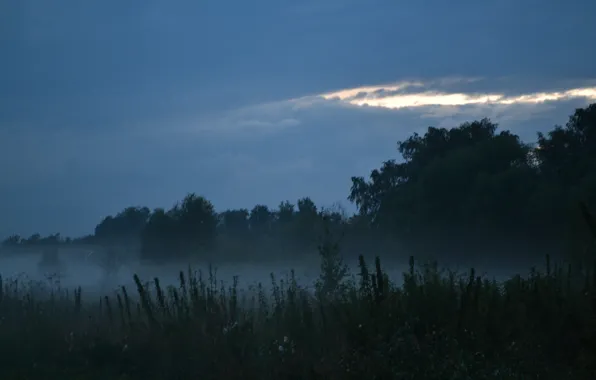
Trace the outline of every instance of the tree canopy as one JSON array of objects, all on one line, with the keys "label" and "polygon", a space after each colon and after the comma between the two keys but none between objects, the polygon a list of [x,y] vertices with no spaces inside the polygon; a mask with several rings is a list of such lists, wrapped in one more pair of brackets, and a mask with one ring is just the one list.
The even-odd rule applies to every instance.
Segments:
[{"label": "tree canopy", "polygon": [[307,196],[294,203],[285,200],[275,210],[261,204],[252,207],[218,212],[210,201],[198,194],[190,194],[172,208],[151,210],[146,207],[128,207],[114,216],[107,216],[98,224],[92,236],[76,239],[66,239],[57,234],[43,238],[37,234],[25,239],[13,234],[4,241],[4,246],[26,246],[86,241],[103,245],[136,245],[146,259],[160,259],[202,254],[234,247],[250,253],[250,247],[259,247],[274,242],[278,248],[304,250],[316,247],[317,238],[325,227],[347,236],[347,241],[355,244],[358,239],[383,237],[414,244],[424,240],[428,249],[435,243],[437,252],[448,247],[461,247],[463,243],[486,244],[505,237],[551,243],[555,241],[576,240],[582,235],[578,204],[583,201],[590,207],[596,206],[596,103],[576,110],[564,126],[556,126],[546,134],[539,133],[535,144],[525,143],[511,131],[499,130],[498,125],[487,119],[465,123],[452,129],[429,127],[424,135],[414,134],[405,140],[397,142],[397,157],[385,161],[367,177],[353,177],[348,199],[357,206],[358,212],[352,216],[341,211],[320,208]]}]

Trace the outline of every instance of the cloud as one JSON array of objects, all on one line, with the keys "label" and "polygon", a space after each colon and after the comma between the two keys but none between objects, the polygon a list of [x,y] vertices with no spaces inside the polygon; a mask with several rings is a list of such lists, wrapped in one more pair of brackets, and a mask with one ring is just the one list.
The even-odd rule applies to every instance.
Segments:
[{"label": "cloud", "polygon": [[[519,86],[563,80],[583,80],[594,76],[593,62],[595,53],[585,47],[590,46],[593,29],[589,16],[596,6],[592,1],[551,2],[536,7],[512,0],[475,3],[467,1],[446,2],[440,1],[305,1],[292,5],[270,0],[252,2],[211,0],[200,2],[185,0],[174,3],[151,1],[121,3],[111,0],[91,4],[72,0],[63,0],[59,3],[24,0],[2,4],[3,14],[18,22],[7,22],[4,69],[0,76],[4,95],[10,95],[11,113],[32,111],[30,99],[36,100],[35,114],[69,118],[74,123],[81,123],[96,106],[104,109],[105,124],[125,118],[122,108],[137,108],[149,113],[158,113],[168,106],[189,107],[206,112],[336,90],[411,78],[432,79],[461,76],[470,77],[510,78],[510,83]],[[189,99],[198,100],[191,105]]]},{"label": "cloud", "polygon": [[[532,104],[554,101],[558,101],[576,98],[585,98],[591,100],[596,100],[596,85],[592,86],[584,84],[584,86],[560,90],[558,86],[551,84],[551,90],[543,89],[527,93],[481,92],[477,89],[466,93],[453,89],[459,84],[468,84],[473,83],[477,84],[482,81],[478,79],[452,78],[447,80],[426,83],[420,82],[406,82],[381,86],[362,87],[342,90],[321,95],[326,99],[336,99],[360,106],[365,105],[395,109],[409,107],[432,106],[454,106],[474,104],[480,105],[485,104],[497,105]],[[484,83],[485,88],[492,87]]]},{"label": "cloud", "polygon": [[[596,87],[595,54],[590,48],[595,29],[589,17],[596,12],[595,1],[531,3],[508,0],[481,2],[460,1],[306,0],[291,4],[274,0],[242,1],[108,1],[97,2],[24,0],[0,3],[0,49],[4,52],[0,67],[0,186],[0,234],[61,231],[68,234],[88,233],[100,218],[133,203],[167,207],[191,190],[205,195],[219,207],[249,207],[258,202],[274,205],[279,201],[309,195],[322,204],[345,199],[352,175],[363,175],[387,158],[396,157],[395,143],[416,131],[423,132],[428,125],[452,127],[463,121],[487,116],[531,139],[540,131],[564,122],[575,106],[585,105],[591,95],[564,91]],[[539,102],[524,101],[523,96],[558,92],[566,96]]]}]

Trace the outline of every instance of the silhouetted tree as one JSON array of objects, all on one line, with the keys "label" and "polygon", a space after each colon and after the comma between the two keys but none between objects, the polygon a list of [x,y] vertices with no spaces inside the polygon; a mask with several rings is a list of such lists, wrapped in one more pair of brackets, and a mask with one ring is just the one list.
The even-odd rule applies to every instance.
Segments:
[{"label": "silhouetted tree", "polygon": [[228,210],[224,211],[221,215],[222,224],[222,228],[224,232],[231,236],[236,236],[245,237],[249,234],[250,227],[248,217],[249,219],[249,211],[246,209],[239,209],[235,210]]},{"label": "silhouetted tree", "polygon": [[22,243],[22,238],[18,235],[14,234],[16,235],[12,235],[3,240],[2,245],[6,247],[15,247]]},{"label": "silhouetted tree", "polygon": [[250,228],[253,234],[257,236],[266,236],[270,234],[273,220],[273,214],[266,205],[256,205],[250,212],[249,218]]},{"label": "silhouetted tree", "polygon": [[596,116],[596,106],[592,105],[584,109],[577,109],[565,128],[557,127],[546,136],[539,134],[536,148],[524,143],[515,135],[508,131],[497,132],[497,125],[486,118],[451,129],[429,127],[423,136],[416,134],[398,144],[398,151],[402,157],[402,161],[391,160],[384,162],[380,169],[373,170],[368,181],[361,177],[353,177],[349,200],[355,203],[359,210],[359,221],[365,221],[372,228],[379,228],[403,239],[419,240],[424,236],[432,236],[443,243],[449,239],[494,241],[499,236],[536,238],[560,231],[561,227],[570,223],[568,210],[581,199],[593,199],[596,188]]},{"label": "silhouetted tree", "polygon": [[99,243],[121,244],[133,242],[137,242],[140,238],[141,233],[146,224],[150,214],[150,210],[146,207],[128,207],[114,217],[108,216],[105,218],[96,226],[94,235]]}]

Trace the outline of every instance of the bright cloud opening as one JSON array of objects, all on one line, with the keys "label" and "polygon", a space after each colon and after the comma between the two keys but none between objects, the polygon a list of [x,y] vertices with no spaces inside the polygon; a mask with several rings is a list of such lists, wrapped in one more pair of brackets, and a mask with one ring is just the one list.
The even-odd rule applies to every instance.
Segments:
[{"label": "bright cloud opening", "polygon": [[[423,83],[410,82],[395,85],[363,87],[338,91],[321,95],[325,100],[337,99],[353,105],[377,107],[396,109],[411,107],[434,106],[454,106],[480,104],[500,104],[504,105],[521,104],[535,104],[550,101],[558,101],[576,98],[584,98],[590,101],[596,101],[596,87],[575,88],[564,91],[531,93],[514,96],[508,96],[498,93],[472,94],[443,92],[439,91],[425,91],[415,92],[416,88],[422,87]],[[414,89],[414,92],[403,93],[408,89]],[[397,94],[394,92],[403,92]]]}]

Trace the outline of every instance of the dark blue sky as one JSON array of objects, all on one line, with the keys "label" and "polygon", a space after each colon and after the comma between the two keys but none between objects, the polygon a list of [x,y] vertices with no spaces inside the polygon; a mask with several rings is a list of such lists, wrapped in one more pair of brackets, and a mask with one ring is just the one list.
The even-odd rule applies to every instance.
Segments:
[{"label": "dark blue sky", "polygon": [[[206,195],[220,209],[265,203],[274,207],[279,201],[309,195],[320,205],[346,200],[351,175],[365,175],[382,161],[395,155],[395,142],[430,125],[453,126],[463,121],[488,116],[530,140],[536,132],[564,122],[573,109],[596,99],[591,91],[563,93],[568,90],[595,88],[596,70],[594,49],[596,2],[587,0],[551,1],[459,1],[333,0],[271,1],[210,0],[154,1],[3,0],[0,9],[0,235],[41,233],[87,234],[101,218],[128,205],[169,206],[190,191]],[[358,107],[345,101],[323,99],[321,94],[365,86],[381,86],[411,80],[421,84],[396,92],[409,108]],[[420,107],[407,103],[424,91],[453,95]],[[546,102],[525,101],[520,95],[561,92]],[[469,100],[483,94],[499,94],[501,100],[487,104]]]}]

